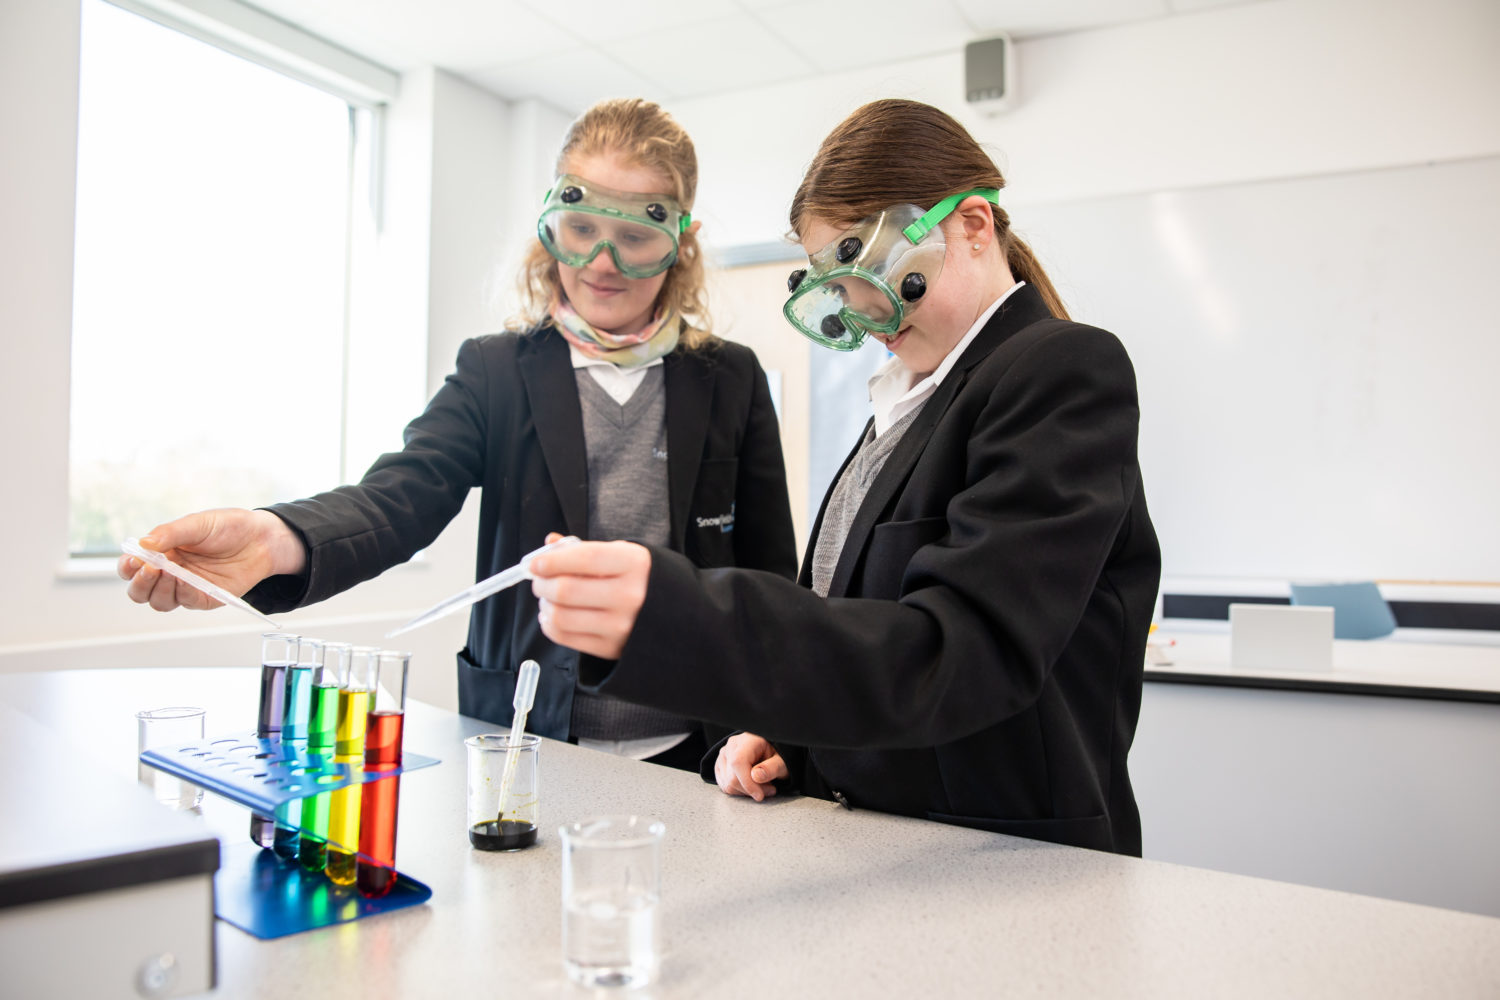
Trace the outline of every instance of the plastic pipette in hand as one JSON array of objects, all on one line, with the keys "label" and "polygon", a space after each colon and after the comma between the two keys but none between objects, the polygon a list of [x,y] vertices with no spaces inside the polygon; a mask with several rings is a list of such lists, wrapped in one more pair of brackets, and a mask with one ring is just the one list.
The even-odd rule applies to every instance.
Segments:
[{"label": "plastic pipette in hand", "polygon": [[528,659],[521,665],[513,701],[514,715],[510,731],[509,744],[503,770],[497,810],[497,822],[503,819],[516,766],[520,741],[524,733],[526,718],[534,701],[540,670],[538,661]]},{"label": "plastic pipette in hand", "polygon": [[246,602],[189,569],[170,560],[162,553],[146,549],[140,545],[138,539],[128,538],[122,542],[122,550],[127,554],[160,571],[165,572],[226,605],[232,606],[257,617],[278,629],[279,625]]},{"label": "plastic pipette in hand", "polygon": [[387,634],[388,639],[424,625],[470,606],[485,598],[531,577],[529,570],[532,559],[543,553],[579,543],[577,536],[567,536],[524,555],[516,564],[441,601],[403,625]]}]

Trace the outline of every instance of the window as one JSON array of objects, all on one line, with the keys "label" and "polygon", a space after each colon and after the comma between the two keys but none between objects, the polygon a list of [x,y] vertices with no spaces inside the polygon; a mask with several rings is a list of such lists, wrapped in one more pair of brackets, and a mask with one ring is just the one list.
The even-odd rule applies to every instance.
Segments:
[{"label": "window", "polygon": [[312,493],[344,480],[348,274],[355,241],[373,235],[359,162],[367,155],[370,113],[330,94],[99,0],[84,0],[82,31],[70,434],[70,550],[75,556],[117,553],[119,540],[182,513],[215,506],[253,506]]}]

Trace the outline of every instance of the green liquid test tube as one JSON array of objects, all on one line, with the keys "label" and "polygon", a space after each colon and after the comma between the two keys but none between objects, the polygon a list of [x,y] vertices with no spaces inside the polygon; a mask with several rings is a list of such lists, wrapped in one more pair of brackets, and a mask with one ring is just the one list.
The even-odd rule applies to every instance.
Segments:
[{"label": "green liquid test tube", "polygon": [[[338,702],[338,687],[336,675],[329,671],[326,662],[317,672],[312,690],[307,750],[310,755],[332,756],[335,749]],[[298,855],[300,863],[309,871],[321,872],[326,864],[326,843],[331,794],[327,792],[301,799],[300,841]]]},{"label": "green liquid test tube", "polygon": [[[324,656],[324,644],[317,640],[303,637],[297,640],[296,659],[286,672],[283,722],[281,730],[281,740],[289,749],[300,750],[305,748],[310,717],[311,695],[314,675]],[[277,808],[273,849],[278,856],[288,860],[296,860],[299,852],[299,837],[298,828],[301,818],[301,800],[292,800]]]}]

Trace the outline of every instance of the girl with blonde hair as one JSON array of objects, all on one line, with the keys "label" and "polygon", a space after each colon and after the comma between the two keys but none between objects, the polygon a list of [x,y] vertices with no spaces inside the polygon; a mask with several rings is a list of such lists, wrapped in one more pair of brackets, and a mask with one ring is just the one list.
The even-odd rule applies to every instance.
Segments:
[{"label": "girl with blonde hair", "polygon": [[[427,546],[458,512],[471,488],[482,490],[476,574],[481,579],[515,563],[555,528],[586,539],[634,539],[679,554],[696,568],[743,567],[791,578],[796,556],[779,434],[765,374],[750,349],[717,339],[709,331],[698,223],[691,221],[698,167],[691,139],[659,106],[642,100],[611,100],[588,109],[568,130],[521,276],[524,328],[466,340],[443,387],[405,431],[405,448],[380,458],[357,484],[259,511],[212,511],[157,526],[142,542],[211,578],[268,613],[315,603],[380,573]],[[467,647],[458,654],[460,712],[498,724],[510,723],[518,666],[528,658],[542,665],[529,731],[691,769],[709,744],[697,719],[578,689],[579,655],[543,636],[531,590],[515,586],[473,607]],[[131,598],[162,610],[213,603],[128,556],[119,567]]]}]

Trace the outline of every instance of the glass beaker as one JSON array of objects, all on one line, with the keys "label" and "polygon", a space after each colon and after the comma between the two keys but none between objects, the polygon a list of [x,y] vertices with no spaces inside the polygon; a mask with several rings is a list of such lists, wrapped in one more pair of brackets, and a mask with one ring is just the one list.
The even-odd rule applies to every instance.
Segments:
[{"label": "glass beaker", "polygon": [[[137,712],[138,734],[137,753],[157,747],[170,746],[180,747],[204,738],[205,709],[196,707],[168,707]],[[193,810],[203,801],[203,789],[143,762],[138,760],[138,781],[151,788],[157,800],[178,810]]]},{"label": "glass beaker", "polygon": [[665,831],[664,823],[650,817],[618,815],[586,819],[559,827],[562,847],[563,964],[569,979],[583,986],[641,986],[656,979],[660,962],[659,919],[660,850]]},{"label": "glass beaker", "polygon": [[538,809],[537,760],[540,738],[531,734],[524,734],[514,741],[515,754],[511,761],[512,736],[507,734],[482,734],[465,740],[467,759],[467,826],[470,843],[475,848],[488,851],[513,851],[535,844],[537,837]]}]

